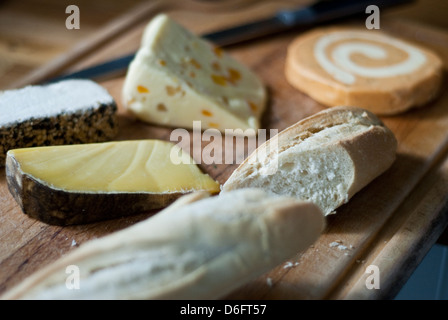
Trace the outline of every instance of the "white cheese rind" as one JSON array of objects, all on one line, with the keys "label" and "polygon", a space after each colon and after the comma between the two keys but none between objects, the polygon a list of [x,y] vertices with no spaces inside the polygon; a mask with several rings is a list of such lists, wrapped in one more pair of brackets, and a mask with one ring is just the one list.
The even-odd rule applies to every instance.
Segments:
[{"label": "white cheese rind", "polygon": [[51,118],[62,113],[68,114],[77,112],[81,110],[97,107],[103,105],[115,104],[113,97],[101,86],[90,80],[67,80],[56,83],[42,86],[29,86],[18,89],[4,91],[0,93],[0,126],[7,126],[19,122],[27,121],[31,119]]},{"label": "white cheese rind", "polygon": [[146,28],[142,40],[142,44],[130,66],[123,87],[123,104],[140,119],[151,123],[191,129],[194,121],[201,121],[202,129],[215,128],[223,131],[227,129],[258,129],[260,117],[264,110],[266,101],[266,90],[259,78],[247,67],[237,61],[225,52],[191,33],[162,13],[155,17]]},{"label": "white cheese rind", "polygon": [[18,89],[0,92],[0,167],[4,166],[7,151],[12,149],[50,145],[72,144],[102,142],[112,139],[117,133],[118,129],[117,106],[113,98],[105,88],[90,80],[82,79],[78,80],[66,80],[51,84],[29,86]]}]

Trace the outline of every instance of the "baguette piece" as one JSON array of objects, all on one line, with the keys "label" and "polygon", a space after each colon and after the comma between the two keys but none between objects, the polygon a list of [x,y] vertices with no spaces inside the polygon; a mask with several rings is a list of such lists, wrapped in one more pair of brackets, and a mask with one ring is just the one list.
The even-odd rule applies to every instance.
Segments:
[{"label": "baguette piece", "polygon": [[[182,197],[165,210],[135,225],[107,236],[86,243],[47,267],[39,271],[5,294],[2,299],[218,299],[305,249],[317,239],[325,227],[325,219],[318,207],[310,202],[304,202],[291,198],[267,195],[263,190],[243,189],[212,197],[206,192],[195,193]],[[66,287],[66,267],[75,265],[80,271],[80,288],[71,290]]]},{"label": "baguette piece", "polygon": [[5,166],[6,152],[11,149],[40,146],[101,142],[111,140],[118,132],[117,106],[113,97],[102,87],[91,80],[79,79],[61,81],[53,84],[28,86],[23,88],[0,92],[0,166]]},{"label": "baguette piece", "polygon": [[[261,188],[273,194],[293,196],[299,199],[312,201],[318,205],[326,215],[334,213],[335,209],[346,202],[357,192],[390,167],[396,158],[397,141],[393,133],[372,113],[364,109],[353,107],[335,107],[320,112],[294,124],[266,142],[251,154],[232,174],[222,187],[222,192],[248,187]],[[264,158],[257,156],[267,154]],[[274,174],[263,174],[269,172]]]}]

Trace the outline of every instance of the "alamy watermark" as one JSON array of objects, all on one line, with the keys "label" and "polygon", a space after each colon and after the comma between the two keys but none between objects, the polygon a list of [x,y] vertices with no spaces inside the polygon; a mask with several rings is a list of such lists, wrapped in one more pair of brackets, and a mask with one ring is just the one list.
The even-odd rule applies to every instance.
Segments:
[{"label": "alamy watermark", "polygon": [[380,289],[380,271],[378,266],[376,265],[368,265],[366,269],[365,274],[368,274],[367,279],[366,277],[365,284],[366,288],[370,290],[373,289]]},{"label": "alamy watermark", "polygon": [[[66,278],[65,285],[68,290],[76,290],[80,289],[80,268],[76,265],[68,265],[66,268],[65,273],[69,275]],[[370,290],[375,289],[380,289],[380,271],[378,265],[368,265],[364,273],[369,275],[366,277],[365,284],[366,288]]]},{"label": "alamy watermark", "polygon": [[366,14],[370,14],[367,18],[365,22],[365,24],[366,28],[370,30],[375,29],[380,29],[380,11],[378,6],[374,5],[369,5],[368,7],[367,5],[365,12]]},{"label": "alamy watermark", "polygon": [[[171,150],[170,159],[173,164],[192,164],[191,158],[183,156],[184,152],[191,155],[194,163],[211,165],[222,164],[241,164],[246,158],[249,163],[259,162],[264,163],[270,162],[268,168],[263,174],[274,174],[278,167],[277,153],[278,151],[278,129],[270,129],[268,134],[268,130],[264,129],[248,129],[244,130],[240,129],[225,129],[224,134],[219,130],[210,128],[202,131],[201,121],[193,121],[193,126],[192,135],[188,130],[179,128],[172,131],[170,137],[170,141],[175,143],[176,147]],[[259,148],[263,143],[265,147]]]},{"label": "alamy watermark", "polygon": [[68,30],[76,29],[80,29],[80,10],[78,6],[74,5],[70,5],[66,7],[65,13],[70,15],[66,18],[65,25]]},{"label": "alamy watermark", "polygon": [[80,289],[80,270],[78,266],[76,265],[68,265],[66,268],[65,273],[68,274],[68,275],[65,282],[66,288],[70,290],[76,290]]},{"label": "alamy watermark", "polygon": [[[70,15],[66,19],[65,25],[67,29],[71,30],[74,29],[80,29],[80,8],[76,5],[70,5],[66,7],[65,13]],[[365,12],[367,14],[371,14],[367,18],[365,24],[366,28],[370,30],[373,29],[380,29],[380,11],[378,5],[370,5],[366,7]]]}]

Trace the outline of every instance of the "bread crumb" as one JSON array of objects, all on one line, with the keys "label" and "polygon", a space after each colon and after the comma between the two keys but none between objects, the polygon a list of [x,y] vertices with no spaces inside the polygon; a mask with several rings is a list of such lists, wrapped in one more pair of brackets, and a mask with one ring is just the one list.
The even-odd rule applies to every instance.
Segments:
[{"label": "bread crumb", "polygon": [[339,242],[334,241],[330,243],[329,246],[331,247],[335,247],[339,246]]},{"label": "bread crumb", "polygon": [[272,278],[268,277],[266,280],[267,285],[270,287],[274,286],[273,285],[273,283]]},{"label": "bread crumb", "polygon": [[352,249],[355,247],[351,245],[348,247],[342,244],[343,241],[341,240],[335,240],[328,245],[331,247],[336,247],[341,251],[345,250]]},{"label": "bread crumb", "polygon": [[71,245],[72,247],[77,245],[77,243],[73,238]]}]

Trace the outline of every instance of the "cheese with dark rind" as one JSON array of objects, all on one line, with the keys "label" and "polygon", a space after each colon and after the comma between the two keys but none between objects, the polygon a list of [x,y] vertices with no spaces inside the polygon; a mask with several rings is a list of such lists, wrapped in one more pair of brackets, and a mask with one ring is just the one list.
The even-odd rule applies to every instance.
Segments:
[{"label": "cheese with dark rind", "polygon": [[90,80],[66,80],[54,84],[30,86],[19,89],[4,91],[0,93],[0,166],[4,165],[7,151],[11,149],[40,146],[100,142],[111,140],[118,132],[117,107],[115,100],[103,87]]},{"label": "cheese with dark rind", "polygon": [[[219,192],[219,184],[208,175],[201,172],[190,156],[177,146],[169,142],[158,140],[137,140],[88,144],[27,148],[11,150],[7,152],[6,169],[8,188],[26,215],[50,224],[62,225],[79,224],[135,214],[145,211],[165,207],[183,194],[198,191]],[[172,151],[181,158],[181,164],[171,161]]]}]

